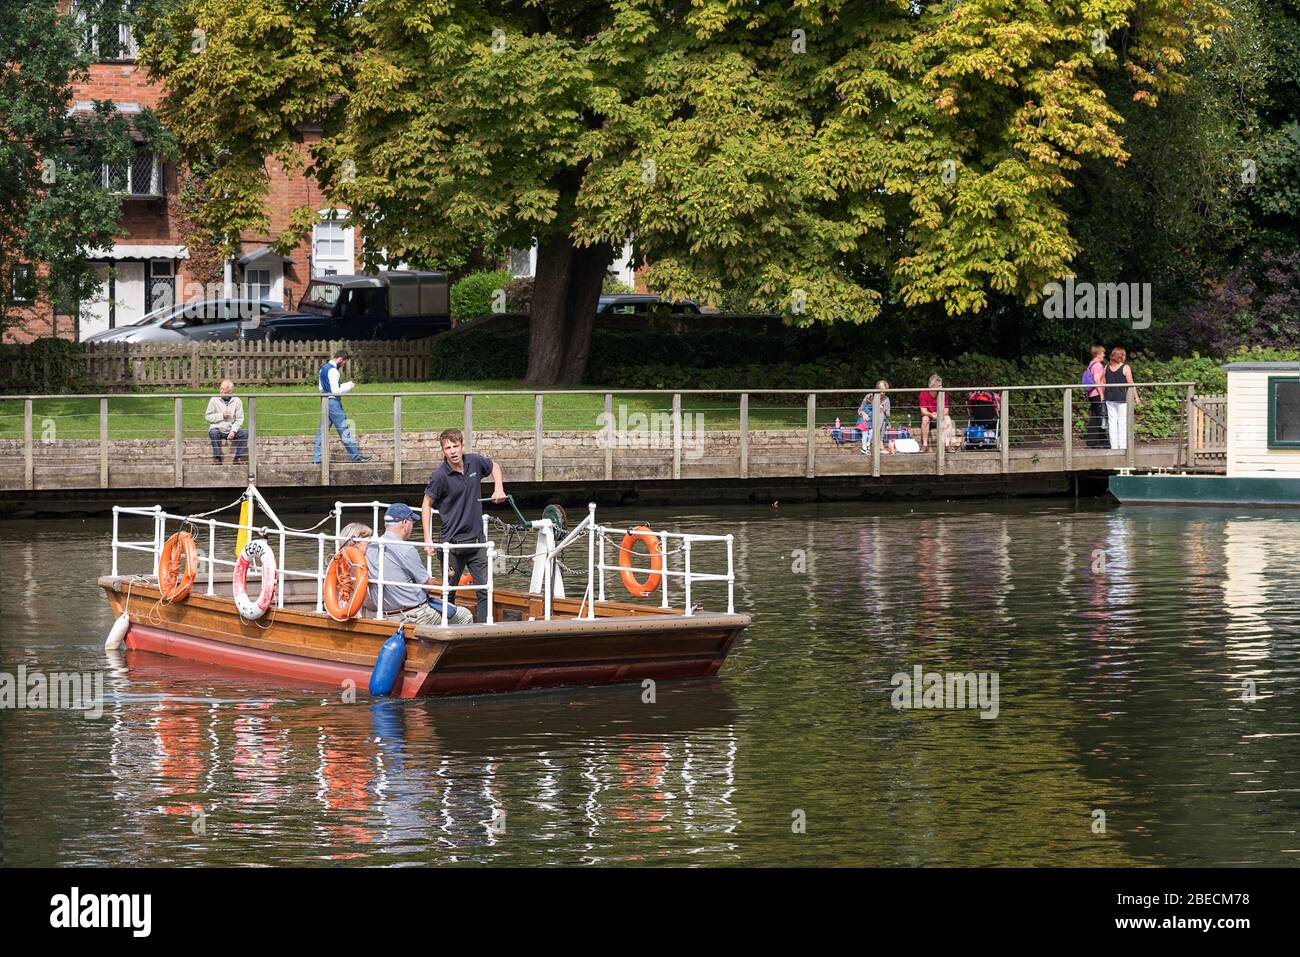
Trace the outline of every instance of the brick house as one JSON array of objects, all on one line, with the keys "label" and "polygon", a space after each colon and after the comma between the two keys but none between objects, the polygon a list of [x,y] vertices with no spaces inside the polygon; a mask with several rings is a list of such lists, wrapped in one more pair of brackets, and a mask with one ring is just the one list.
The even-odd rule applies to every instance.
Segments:
[{"label": "brick house", "polygon": [[[134,322],[153,309],[210,295],[259,297],[294,306],[311,276],[355,273],[360,250],[359,231],[334,217],[313,180],[269,162],[269,233],[244,232],[235,255],[223,264],[219,278],[197,276],[185,240],[178,197],[178,172],[174,165],[141,150],[127,168],[104,168],[104,185],[123,194],[121,229],[111,248],[87,251],[103,278],[98,295],[80,305],[79,316],[50,302],[35,302],[18,312],[20,320],[5,330],[4,340],[22,342],[46,335],[81,340],[94,333]],[[89,111],[94,100],[112,100],[117,110],[128,115],[157,105],[163,92],[136,63],[136,44],[124,25],[113,35],[100,37],[98,28],[87,26],[87,42],[96,57],[85,80],[74,85],[70,112]],[[310,239],[299,244],[287,258],[274,255],[267,247],[289,223],[290,212],[300,206],[315,207],[322,215]],[[303,150],[319,141],[320,129],[303,128]],[[76,14],[73,0],[66,7]]]}]

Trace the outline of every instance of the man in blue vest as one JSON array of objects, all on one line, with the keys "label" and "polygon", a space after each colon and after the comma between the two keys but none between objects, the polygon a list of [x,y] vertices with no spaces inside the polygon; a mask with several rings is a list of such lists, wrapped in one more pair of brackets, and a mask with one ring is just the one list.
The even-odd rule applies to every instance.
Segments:
[{"label": "man in blue vest", "polygon": [[[362,455],[353,438],[346,419],[340,397],[354,388],[354,382],[340,382],[340,371],[349,359],[347,351],[339,350],[320,368],[318,380],[320,393],[328,396],[328,419],[338,433],[353,462],[370,462],[371,456]],[[322,438],[321,431],[318,427],[313,457],[313,464],[320,464],[322,452],[321,446]]]}]

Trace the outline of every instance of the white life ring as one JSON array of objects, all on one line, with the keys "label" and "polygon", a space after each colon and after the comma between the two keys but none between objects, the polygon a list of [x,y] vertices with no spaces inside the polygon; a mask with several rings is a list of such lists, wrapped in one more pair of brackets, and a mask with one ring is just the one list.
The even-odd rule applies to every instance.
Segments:
[{"label": "white life ring", "polygon": [[[259,619],[270,607],[274,599],[278,580],[276,560],[272,548],[265,539],[250,539],[238,557],[234,567],[232,588],[234,600],[241,617],[251,620]],[[256,599],[251,599],[247,593],[247,575],[253,559],[257,561],[261,574],[261,589]]]}]

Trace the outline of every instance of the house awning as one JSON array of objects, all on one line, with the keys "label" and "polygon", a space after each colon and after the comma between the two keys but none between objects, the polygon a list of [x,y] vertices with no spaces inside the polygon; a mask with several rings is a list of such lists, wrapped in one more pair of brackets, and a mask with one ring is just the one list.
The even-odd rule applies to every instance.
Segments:
[{"label": "house awning", "polygon": [[185,245],[153,244],[116,244],[108,249],[91,249],[86,254],[86,258],[93,260],[161,259],[189,259],[189,253]]},{"label": "house awning", "polygon": [[238,266],[246,266],[256,261],[265,259],[276,260],[286,263],[292,263],[292,257],[278,255],[273,252],[270,247],[262,246],[248,252],[239,257],[235,261]]}]

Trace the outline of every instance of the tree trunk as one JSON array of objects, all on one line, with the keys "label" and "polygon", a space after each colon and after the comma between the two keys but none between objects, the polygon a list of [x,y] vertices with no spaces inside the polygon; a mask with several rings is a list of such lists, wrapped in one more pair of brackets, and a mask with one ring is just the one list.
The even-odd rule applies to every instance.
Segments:
[{"label": "tree trunk", "polygon": [[539,244],[530,314],[529,353],[526,382],[533,385],[557,385],[563,366],[565,309],[574,251],[573,243],[566,235]]},{"label": "tree trunk", "polygon": [[567,237],[559,237],[539,246],[530,320],[529,360],[526,380],[531,386],[580,385],[586,370],[596,309],[605,273],[613,260],[614,248],[607,244],[579,248]]}]

